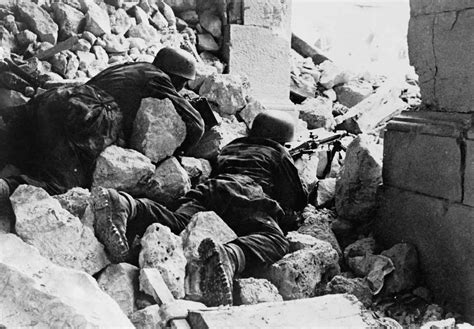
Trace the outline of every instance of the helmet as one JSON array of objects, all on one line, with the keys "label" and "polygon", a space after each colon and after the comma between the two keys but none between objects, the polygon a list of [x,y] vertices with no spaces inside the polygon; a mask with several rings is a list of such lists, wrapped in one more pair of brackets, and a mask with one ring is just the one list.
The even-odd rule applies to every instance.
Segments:
[{"label": "helmet", "polygon": [[289,113],[276,110],[270,110],[259,113],[255,118],[249,133],[249,136],[254,137],[267,138],[283,144],[292,140],[294,135],[295,125],[295,120]]},{"label": "helmet", "polygon": [[193,56],[188,52],[184,50],[170,47],[165,47],[160,50],[157,54],[153,62],[153,66],[154,65],[166,73],[171,74],[185,78],[191,80],[195,79],[196,71],[196,62]]}]

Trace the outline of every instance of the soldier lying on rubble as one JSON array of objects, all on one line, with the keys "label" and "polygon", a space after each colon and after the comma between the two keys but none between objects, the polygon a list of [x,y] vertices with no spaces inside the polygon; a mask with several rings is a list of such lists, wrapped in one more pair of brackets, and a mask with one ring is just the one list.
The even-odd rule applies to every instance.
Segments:
[{"label": "soldier lying on rubble", "polygon": [[215,211],[239,237],[234,241],[221,245],[210,239],[203,240],[198,249],[203,265],[201,276],[201,288],[205,302],[208,306],[232,304],[232,281],[235,275],[256,266],[274,263],[288,252],[289,245],[282,231],[291,228],[285,225],[284,218],[290,213],[303,209],[307,203],[307,192],[302,184],[290,155],[282,145],[293,138],[294,129],[293,120],[290,115],[279,112],[269,112],[260,113],[255,119],[248,137],[239,138],[224,147],[217,159],[213,174],[206,182],[199,185],[180,199],[179,206],[172,211],[158,203],[148,199],[135,199],[126,193],[104,188],[94,188],[92,192],[96,234],[106,247],[113,261],[120,262],[130,258],[133,253],[133,242],[136,236],[142,236],[149,225],[156,223],[168,226],[175,234],[179,234],[189,223],[193,215],[201,211]]},{"label": "soldier lying on rubble", "polygon": [[92,175],[98,155],[110,144],[125,144],[131,135],[132,125],[143,98],[152,97],[160,99],[167,98],[171,100],[177,112],[186,124],[187,136],[177,152],[182,152],[198,142],[204,132],[204,123],[199,113],[178,93],[187,81],[195,78],[195,61],[191,54],[183,50],[163,47],[157,54],[153,63],[140,62],[117,65],[104,70],[84,85],[72,87],[61,87],[49,90],[33,99],[24,106],[1,110],[0,114],[6,122],[10,136],[9,141],[11,149],[9,160],[25,174],[0,180],[0,199],[5,199],[21,184],[28,184],[44,188],[49,194],[60,194],[75,186],[90,188],[92,181]]}]

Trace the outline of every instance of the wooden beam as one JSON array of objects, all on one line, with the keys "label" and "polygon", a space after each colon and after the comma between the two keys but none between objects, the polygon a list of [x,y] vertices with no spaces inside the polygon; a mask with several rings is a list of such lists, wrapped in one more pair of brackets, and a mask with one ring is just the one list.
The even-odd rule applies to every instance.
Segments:
[{"label": "wooden beam", "polygon": [[310,45],[302,39],[293,33],[292,34],[291,41],[291,45],[292,49],[302,56],[306,58],[308,57],[312,58],[314,65],[318,65],[327,60],[331,60],[326,56],[325,56],[321,50],[315,47]]},{"label": "wooden beam", "polygon": [[58,43],[52,47],[47,49],[44,51],[38,53],[33,57],[37,57],[39,60],[43,60],[48,58],[62,51],[68,50],[72,48],[78,41],[79,40],[78,36],[72,36],[66,40]]}]

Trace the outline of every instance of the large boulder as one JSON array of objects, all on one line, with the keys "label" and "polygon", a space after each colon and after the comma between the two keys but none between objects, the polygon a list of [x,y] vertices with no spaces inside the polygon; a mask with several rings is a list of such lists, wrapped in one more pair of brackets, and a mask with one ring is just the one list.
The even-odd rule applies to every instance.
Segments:
[{"label": "large boulder", "polygon": [[319,157],[314,154],[303,154],[295,160],[295,166],[297,170],[302,183],[306,187],[309,192],[313,192],[313,189],[317,187],[318,179],[317,175],[318,171],[318,168],[320,164]]},{"label": "large boulder", "polygon": [[376,209],[376,196],[377,190],[382,182],[382,169],[383,147],[373,141],[372,137],[367,135],[359,135],[348,146],[345,160],[340,179],[336,183],[336,193],[335,200],[337,213],[341,218],[356,222],[364,222],[371,219]]},{"label": "large boulder", "polygon": [[415,246],[405,243],[395,244],[391,249],[382,252],[381,255],[385,256],[391,259],[395,268],[393,272],[387,276],[382,294],[393,294],[414,288],[417,283],[419,275],[418,256]]},{"label": "large boulder", "polygon": [[299,118],[305,121],[308,125],[308,129],[325,128],[329,130],[333,129],[335,126],[335,121],[333,116],[332,111],[333,104],[331,100],[325,97],[320,96],[316,98],[309,98],[302,103],[303,104],[296,106],[299,113]]},{"label": "large boulder", "polygon": [[37,34],[40,41],[47,42],[54,44],[56,43],[58,35],[58,26],[51,17],[48,12],[32,1],[20,1],[17,6],[17,9],[21,20],[25,22],[30,30]]},{"label": "large boulder", "polygon": [[145,193],[146,196],[151,199],[166,205],[172,206],[182,196],[191,189],[191,182],[188,174],[175,157],[170,157],[157,166],[154,174],[149,181]]},{"label": "large boulder", "polygon": [[185,291],[188,299],[197,300],[201,300],[202,296],[200,288],[200,270],[201,264],[198,251],[199,244],[206,238],[210,238],[219,243],[225,243],[233,240],[238,237],[219,216],[210,210],[209,212],[199,212],[193,216],[190,222],[180,235],[182,239],[184,254],[187,261],[186,270]]},{"label": "large boulder", "polygon": [[344,84],[348,82],[351,77],[351,73],[348,72],[339,67],[335,64],[329,60],[327,60],[320,64],[319,65],[319,69],[321,72],[321,76],[319,82],[321,85],[327,89],[330,89],[337,85]]},{"label": "large boulder", "polygon": [[107,11],[101,8],[99,5],[92,1],[88,2],[88,8],[87,12],[85,16],[85,31],[88,31],[98,37],[108,33],[109,34],[111,33],[111,29],[110,20]]},{"label": "large boulder", "polygon": [[119,264],[111,264],[100,274],[97,281],[101,289],[114,299],[126,315],[129,316],[136,310],[135,301],[138,290],[138,285],[139,270],[137,267],[127,263],[121,263]]},{"label": "large boulder", "polygon": [[385,277],[391,273],[395,269],[393,263],[390,258],[382,255],[377,255],[367,254],[364,256],[357,256],[346,259],[346,262],[349,267],[357,276],[366,278],[369,287],[374,295],[378,294],[382,290],[385,281]]},{"label": "large boulder", "polygon": [[235,280],[233,288],[234,289],[233,293],[234,305],[249,305],[267,302],[278,302],[283,301],[283,297],[279,294],[277,289],[272,283],[265,279],[247,278],[243,279],[239,279]]},{"label": "large boulder", "polygon": [[69,5],[61,2],[54,2],[51,6],[54,16],[56,22],[59,26],[59,36],[60,40],[64,40],[77,34],[82,32],[85,15],[80,11]]},{"label": "large boulder", "polygon": [[239,75],[219,74],[214,74],[205,79],[199,90],[199,95],[206,98],[210,102],[217,104],[218,112],[222,115],[233,115],[246,106],[246,96],[248,95],[249,85],[247,80]]},{"label": "large boulder", "polygon": [[310,248],[317,244],[318,244],[319,239],[307,234],[303,234],[296,231],[291,231],[287,233],[286,238],[288,240],[289,244],[289,250],[290,252],[294,252],[303,249]]},{"label": "large boulder", "polygon": [[130,28],[127,33],[129,37],[139,37],[145,40],[149,45],[154,44],[159,44],[161,41],[161,34],[152,26],[148,23],[143,22],[141,23],[131,27]]},{"label": "large boulder", "polygon": [[155,167],[147,157],[134,150],[126,149],[113,145],[105,149],[100,155],[97,160],[95,170],[93,174],[93,186],[100,186],[109,188],[113,188],[134,194],[141,194],[144,188],[154,173]]},{"label": "large boulder", "polygon": [[24,241],[38,248],[42,256],[47,258],[59,265],[85,271],[90,274],[95,274],[109,264],[103,245],[98,242],[91,228],[81,223],[80,219],[63,209],[58,200],[53,198],[43,189],[27,185],[20,185],[10,197],[16,220],[15,230]]},{"label": "large boulder", "polygon": [[57,199],[62,207],[73,215],[81,219],[84,215],[86,210],[90,203],[91,194],[90,194],[89,190],[83,188],[75,187],[63,194],[53,196],[53,198]]},{"label": "large boulder", "polygon": [[129,30],[132,25],[132,20],[125,10],[122,8],[120,8],[115,11],[113,15],[110,16],[111,25],[111,29],[112,33],[119,35],[123,35]]},{"label": "large boulder", "polygon": [[192,184],[195,185],[203,182],[210,176],[212,169],[210,162],[208,160],[204,159],[189,157],[181,157],[181,164],[188,174]]},{"label": "large boulder", "polygon": [[188,82],[188,87],[193,90],[193,91],[198,92],[203,83],[211,76],[218,73],[218,72],[217,68],[208,64],[202,62],[198,62],[196,66],[196,75],[195,79]]},{"label": "large boulder", "polygon": [[369,96],[373,93],[373,89],[372,85],[368,82],[364,80],[351,80],[346,84],[334,87],[334,89],[337,95],[337,99],[339,103],[350,108],[351,107],[357,104]]},{"label": "large boulder", "polygon": [[61,327],[80,328],[91,328],[108,327],[133,328],[133,326],[114,300],[101,290],[93,277],[83,272],[59,266],[54,264],[39,254],[37,249],[25,243],[19,238],[12,234],[2,234],[0,238],[0,284],[2,291],[0,298],[1,321],[3,326],[14,328],[36,326],[40,328],[57,328]]},{"label": "large boulder", "polygon": [[327,242],[319,240],[319,242],[310,248],[300,250],[285,256],[280,260],[272,265],[264,276],[277,287],[284,300],[306,298],[314,296],[317,290],[323,288],[330,279],[340,271],[338,263],[339,259],[338,255],[335,249]]},{"label": "large boulder", "polygon": [[151,159],[155,163],[160,161],[173,154],[185,139],[186,135],[186,127],[184,122],[176,111],[172,102],[168,99],[161,100],[153,98],[147,98],[142,100],[141,106],[137,113],[134,123],[131,144],[133,148],[141,152]]},{"label": "large boulder", "polygon": [[177,299],[184,297],[184,286],[186,259],[184,255],[181,238],[172,233],[169,228],[160,224],[153,224],[149,226],[141,240],[142,249],[139,255],[139,262],[140,268],[155,268],[159,270],[162,276],[164,281],[173,295]]}]

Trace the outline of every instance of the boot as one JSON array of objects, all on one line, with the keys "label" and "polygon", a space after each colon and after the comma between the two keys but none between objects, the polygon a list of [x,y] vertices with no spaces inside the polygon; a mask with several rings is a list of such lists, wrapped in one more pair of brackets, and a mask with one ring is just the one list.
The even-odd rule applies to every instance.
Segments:
[{"label": "boot", "polygon": [[0,179],[0,202],[4,202],[9,200],[10,192],[10,188],[8,184],[4,179]]},{"label": "boot", "polygon": [[134,199],[129,195],[123,192],[119,192],[113,189],[109,189],[98,187],[92,189],[93,210],[95,217],[94,227],[96,236],[104,245],[109,254],[110,260],[114,263],[119,263],[124,261],[128,258],[130,250],[126,235],[127,222],[132,216],[133,205]]},{"label": "boot", "polygon": [[228,250],[222,245],[215,242],[209,238],[205,238],[200,244],[198,250],[202,264],[200,271],[201,280],[200,283],[200,288],[203,294],[204,303],[208,306],[233,305],[232,291],[233,287],[233,281],[235,274],[241,270],[237,263],[237,259],[232,254],[232,250]]}]

